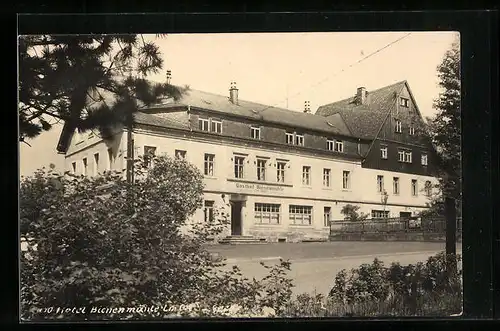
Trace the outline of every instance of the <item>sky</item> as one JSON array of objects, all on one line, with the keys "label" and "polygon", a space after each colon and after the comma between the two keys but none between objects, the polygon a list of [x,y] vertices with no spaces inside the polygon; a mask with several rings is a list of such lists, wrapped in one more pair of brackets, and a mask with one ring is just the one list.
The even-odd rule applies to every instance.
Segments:
[{"label": "sky", "polygon": [[[164,59],[164,66],[161,72],[149,77],[156,81],[165,81],[167,69],[172,71],[172,84],[189,86],[195,89],[228,96],[231,81],[235,81],[239,90],[239,99],[300,111],[304,109],[304,101],[309,101],[312,112],[322,105],[353,96],[358,87],[364,87],[369,91],[403,80],[407,80],[423,117],[432,116],[436,113],[432,107],[433,101],[440,93],[436,68],[441,62],[445,53],[458,36],[456,32],[330,32],[326,33],[245,33],[223,34],[170,34],[163,38],[158,38],[154,35],[144,36],[146,40],[153,40],[159,46]],[[53,163],[57,170],[64,170],[64,156],[57,153],[56,147],[62,127],[58,125],[51,130],[28,142],[32,147],[22,143],[19,148],[21,176],[28,176],[38,169]]]}]

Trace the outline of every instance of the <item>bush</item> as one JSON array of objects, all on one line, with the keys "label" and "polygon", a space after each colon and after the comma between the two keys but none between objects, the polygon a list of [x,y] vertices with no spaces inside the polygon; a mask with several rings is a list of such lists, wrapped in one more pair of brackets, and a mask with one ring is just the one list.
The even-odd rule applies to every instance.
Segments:
[{"label": "bush", "polygon": [[[426,263],[420,263],[403,266],[398,263],[394,263],[388,268],[383,266],[382,262],[377,259],[371,264],[364,264],[348,273],[344,270],[338,273],[329,295],[332,300],[339,303],[357,306],[369,304],[381,307],[398,307],[411,314],[416,314],[420,310],[429,310],[422,308],[430,302],[436,303],[445,298],[462,298],[461,272],[457,267],[461,256],[446,256],[443,252],[437,255],[429,257]],[[456,307],[452,306],[452,313],[456,313]]]},{"label": "bush", "polygon": [[[279,310],[280,306],[290,295],[291,281],[284,278],[290,265],[286,260],[270,269],[269,277],[260,281],[244,279],[237,268],[229,272],[221,271],[222,263],[218,262],[203,248],[207,240],[222,231],[227,224],[227,212],[216,212],[212,223],[196,222],[189,224],[185,221],[201,206],[203,188],[202,175],[194,166],[182,160],[157,157],[151,170],[146,168],[137,160],[135,184],[131,185],[118,173],[107,173],[101,177],[90,178],[39,171],[33,177],[23,178],[20,189],[20,218],[21,236],[28,245],[21,256],[21,317],[28,320],[54,318],[77,319],[104,319],[161,318],[175,314],[188,304],[198,307],[193,313],[201,316],[221,314],[207,308],[226,307],[238,303],[244,311],[253,309],[255,314],[262,314],[263,309]],[[103,310],[103,313],[91,313],[91,307],[136,307],[138,312],[132,314]],[[56,310],[49,312],[46,307],[86,307],[85,311],[62,313]],[[161,311],[152,313],[145,310],[146,306],[167,307]]]},{"label": "bush", "polygon": [[363,213],[359,214],[358,210],[361,208],[358,206],[353,205],[349,204],[347,204],[343,206],[341,210],[341,214],[344,215],[344,220],[349,221],[363,221],[367,219],[368,215]]}]

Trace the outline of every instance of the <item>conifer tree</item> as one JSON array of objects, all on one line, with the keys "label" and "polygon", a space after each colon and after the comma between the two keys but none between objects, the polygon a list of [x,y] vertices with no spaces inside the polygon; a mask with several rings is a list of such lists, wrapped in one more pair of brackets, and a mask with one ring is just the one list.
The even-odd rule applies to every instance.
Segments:
[{"label": "conifer tree", "polygon": [[145,79],[149,74],[160,72],[164,62],[158,47],[153,41],[145,41],[142,35],[37,35],[35,36],[20,36],[19,41],[19,98],[18,102],[19,120],[19,140],[36,137],[42,132],[50,129],[56,122],[64,122],[72,130],[86,131],[96,129],[105,139],[111,132],[111,128],[116,124],[132,125],[133,113],[141,107],[157,103],[166,97],[178,99],[184,90],[167,83],[153,83]]}]

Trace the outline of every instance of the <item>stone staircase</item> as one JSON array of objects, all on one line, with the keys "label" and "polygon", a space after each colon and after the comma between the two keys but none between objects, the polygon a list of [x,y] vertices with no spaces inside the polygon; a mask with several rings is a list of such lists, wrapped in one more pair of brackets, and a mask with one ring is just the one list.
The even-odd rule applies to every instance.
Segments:
[{"label": "stone staircase", "polygon": [[220,245],[221,244],[230,244],[234,245],[239,244],[265,244],[266,242],[267,241],[262,241],[252,236],[238,235],[231,235],[219,240]]}]

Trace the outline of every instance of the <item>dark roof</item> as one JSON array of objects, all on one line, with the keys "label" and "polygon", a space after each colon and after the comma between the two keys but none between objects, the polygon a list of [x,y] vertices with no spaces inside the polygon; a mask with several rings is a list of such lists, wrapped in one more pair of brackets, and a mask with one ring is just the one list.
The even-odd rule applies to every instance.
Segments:
[{"label": "dark roof", "polygon": [[[217,113],[236,116],[266,122],[274,123],[301,129],[320,131],[331,134],[335,134],[347,136],[353,136],[347,126],[340,116],[334,116],[327,118],[314,114],[295,111],[243,100],[238,100],[238,104],[233,104],[227,96],[220,95],[192,89],[189,89],[178,102],[171,101],[151,108],[160,109],[165,107],[188,106],[201,109],[209,110]],[[148,109],[144,109],[140,112],[147,113]]]},{"label": "dark roof", "polygon": [[136,123],[140,124],[157,126],[161,127],[165,127],[183,129],[189,129],[189,122],[186,120],[181,120],[158,115],[140,112],[136,112],[134,115],[134,119]]},{"label": "dark roof", "polygon": [[319,107],[315,114],[324,116],[327,120],[336,116],[340,115],[354,135],[363,138],[372,139],[376,136],[378,131],[392,109],[396,105],[395,101],[396,95],[400,93],[403,88],[407,84],[406,80],[368,92],[366,104],[360,104],[356,103],[355,96],[339,101],[325,105]]}]

